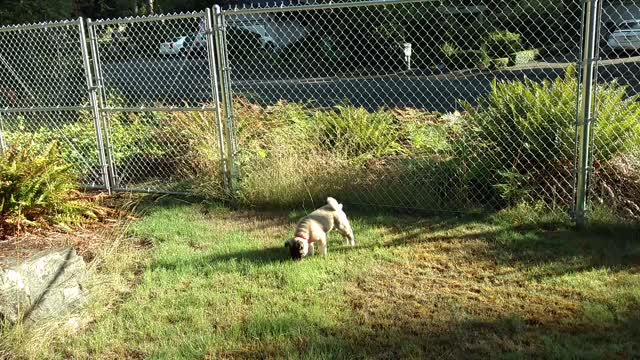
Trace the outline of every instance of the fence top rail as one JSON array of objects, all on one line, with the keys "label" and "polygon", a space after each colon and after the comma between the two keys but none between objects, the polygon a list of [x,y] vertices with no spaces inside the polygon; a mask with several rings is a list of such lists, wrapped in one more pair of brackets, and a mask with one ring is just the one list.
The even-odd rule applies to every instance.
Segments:
[{"label": "fence top rail", "polygon": [[12,25],[0,26],[0,33],[7,32],[11,32],[28,30],[43,29],[71,26],[76,26],[80,24],[80,19],[75,19],[71,20],[65,20],[49,22],[34,23],[20,24]]},{"label": "fence top rail", "polygon": [[425,3],[432,2],[440,4],[440,0],[366,0],[364,1],[338,2],[333,2],[313,4],[287,5],[274,3],[273,5],[260,6],[236,7],[228,8],[222,10],[225,15],[244,15],[283,12],[294,12],[320,10],[345,8],[364,7],[378,6],[395,5],[415,3]]},{"label": "fence top rail", "polygon": [[141,16],[128,17],[108,19],[100,19],[94,20],[88,19],[87,22],[91,25],[101,25],[118,24],[135,23],[155,21],[175,20],[179,19],[196,18],[204,17],[206,15],[205,11],[196,11],[192,12],[188,12],[169,14],[161,14]]}]

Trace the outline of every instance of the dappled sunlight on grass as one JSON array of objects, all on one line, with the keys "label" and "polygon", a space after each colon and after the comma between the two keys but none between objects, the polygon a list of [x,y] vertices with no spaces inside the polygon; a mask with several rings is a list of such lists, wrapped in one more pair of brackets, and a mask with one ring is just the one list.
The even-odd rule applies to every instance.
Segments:
[{"label": "dappled sunlight on grass", "polygon": [[428,357],[448,358],[522,355],[546,357],[607,357],[640,354],[636,341],[640,328],[634,324],[640,313],[640,263],[637,257],[640,241],[633,232],[620,232],[616,238],[598,233],[577,233],[570,228],[566,219],[545,214],[534,216],[535,209],[523,208],[490,216],[420,218],[415,216],[349,212],[359,246],[350,249],[335,233],[330,238],[328,257],[290,261],[283,246],[301,213],[234,211],[201,205],[175,205],[159,207],[145,215],[132,231],[135,236],[150,240],[153,244],[148,265],[135,291],[113,312],[97,318],[94,328],[77,339],[60,340],[56,349],[73,357],[245,358],[266,357],[306,358],[403,357]]}]

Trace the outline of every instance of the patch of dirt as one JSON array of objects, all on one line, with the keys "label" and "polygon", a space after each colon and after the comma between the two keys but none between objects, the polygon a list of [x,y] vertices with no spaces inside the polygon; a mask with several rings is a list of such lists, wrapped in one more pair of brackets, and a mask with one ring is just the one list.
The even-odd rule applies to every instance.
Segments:
[{"label": "patch of dirt", "polygon": [[356,338],[356,343],[379,344],[375,351],[393,357],[393,353],[384,353],[405,343],[422,344],[424,351],[464,357],[466,352],[487,355],[498,348],[502,351],[529,351],[532,344],[537,344],[546,331],[570,332],[581,328],[580,319],[581,293],[573,290],[531,282],[507,266],[498,264],[492,257],[491,244],[476,239],[468,240],[437,241],[416,245],[411,253],[403,256],[408,261],[396,266],[388,264],[371,272],[346,290],[355,316],[355,327],[361,329],[359,334],[351,334],[347,331],[343,336]]},{"label": "patch of dirt", "polygon": [[88,262],[94,258],[98,249],[104,247],[108,242],[112,241],[115,233],[120,226],[115,220],[110,222],[98,223],[76,229],[71,233],[51,230],[43,230],[24,232],[10,236],[0,241],[0,260],[7,258],[27,258],[38,252],[51,249],[58,249],[68,247],[72,247]]},{"label": "patch of dirt", "polygon": [[[106,195],[86,195],[94,198],[102,204],[105,216],[98,221],[74,227],[71,232],[61,230],[53,226],[47,226],[40,228],[26,228],[16,233],[0,236],[0,260],[11,258],[23,259],[44,250],[72,247],[88,262],[94,259],[99,249],[103,248],[113,241],[121,232],[124,225],[136,218],[132,214],[120,209],[128,208],[127,203],[128,198],[121,196],[106,197]],[[139,246],[145,247],[148,245],[140,242]]]}]

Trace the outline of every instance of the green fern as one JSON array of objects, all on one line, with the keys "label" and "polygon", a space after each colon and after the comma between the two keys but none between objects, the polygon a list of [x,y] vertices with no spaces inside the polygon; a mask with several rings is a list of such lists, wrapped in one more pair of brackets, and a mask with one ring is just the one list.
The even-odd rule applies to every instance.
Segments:
[{"label": "green fern", "polygon": [[99,207],[92,203],[81,199],[76,189],[77,180],[73,174],[71,166],[62,160],[57,142],[52,143],[40,151],[31,141],[28,145],[15,145],[6,150],[0,158],[0,229],[15,228],[19,229],[26,226],[58,225],[65,227],[98,217],[101,211]]},{"label": "green fern", "polygon": [[382,111],[371,113],[365,109],[351,106],[339,106],[333,111],[316,113],[315,120],[320,133],[320,138],[323,146],[330,150],[351,158],[373,158],[398,154],[404,150],[399,142],[400,134],[400,127],[395,117],[390,112]]}]

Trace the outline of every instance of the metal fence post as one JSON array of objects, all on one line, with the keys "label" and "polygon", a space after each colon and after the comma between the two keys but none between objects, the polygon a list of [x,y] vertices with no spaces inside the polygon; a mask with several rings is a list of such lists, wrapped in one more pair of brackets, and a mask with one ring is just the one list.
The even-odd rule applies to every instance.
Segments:
[{"label": "metal fence post", "polygon": [[6,148],[6,144],[4,134],[4,122],[3,117],[4,116],[0,115],[0,154],[1,156],[4,152]]},{"label": "metal fence post", "polygon": [[219,83],[221,90],[221,97],[222,103],[225,113],[227,149],[227,167],[230,177],[230,187],[233,188],[233,178],[236,173],[235,164],[235,128],[233,125],[233,105],[228,74],[229,69],[226,48],[226,42],[224,16],[220,6],[216,5],[213,8],[213,19],[212,23],[214,28],[216,56]]},{"label": "metal fence post", "polygon": [[578,158],[576,200],[576,224],[580,227],[584,227],[587,223],[587,218],[586,214],[589,176],[591,171],[590,151],[591,143],[592,125],[594,121],[593,112],[593,99],[595,92],[595,67],[598,55],[597,51],[598,46],[600,26],[599,22],[598,9],[601,5],[600,0],[585,0],[583,40],[581,83],[581,100],[579,112],[577,120]]},{"label": "metal fence post", "polygon": [[224,186],[228,194],[232,194],[232,180],[229,171],[229,166],[225,141],[225,134],[221,112],[222,100],[220,94],[218,71],[218,66],[216,60],[216,54],[220,54],[215,50],[220,46],[216,46],[216,42],[214,38],[217,31],[216,25],[217,19],[213,15],[211,9],[207,7],[205,22],[206,30],[207,50],[210,76],[212,95],[215,103],[216,109],[215,113],[218,132],[223,180]]},{"label": "metal fence post", "polygon": [[100,118],[100,113],[97,95],[97,88],[94,83],[92,73],[87,45],[85,20],[80,16],[79,23],[80,43],[86,80],[90,103],[94,119],[98,155],[99,157],[102,170],[102,175],[105,188],[110,195],[111,193],[111,189],[103,139],[102,128]]},{"label": "metal fence post", "polygon": [[110,138],[109,121],[109,115],[105,114],[103,111],[106,105],[104,93],[103,75],[99,55],[99,47],[97,34],[95,26],[92,26],[91,19],[87,19],[90,39],[91,49],[90,47],[93,63],[93,67],[95,74],[97,98],[99,109],[100,119],[102,120],[103,128],[103,142],[105,145],[106,156],[110,185],[112,189],[118,186],[117,178],[114,165],[112,146]]}]

